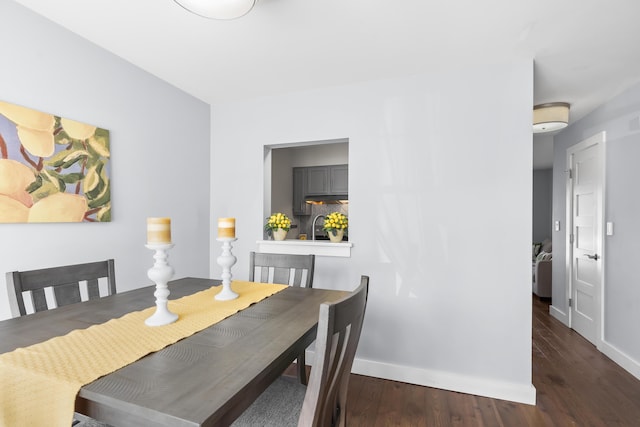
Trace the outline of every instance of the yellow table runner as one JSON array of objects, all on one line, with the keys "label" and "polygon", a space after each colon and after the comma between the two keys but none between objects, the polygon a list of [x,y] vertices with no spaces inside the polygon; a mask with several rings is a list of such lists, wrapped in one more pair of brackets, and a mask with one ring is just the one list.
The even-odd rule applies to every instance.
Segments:
[{"label": "yellow table runner", "polygon": [[0,427],[53,426],[70,427],[73,416],[75,397],[82,386],[195,333],[204,329],[261,300],[286,288],[282,285],[233,281],[232,288],[240,297],[230,301],[218,301],[213,298],[223,287],[218,286],[168,302],[169,310],[179,315],[179,319],[172,324],[156,327],[145,326],[144,322],[155,310],[155,306],[85,329],[72,331],[66,335],[0,355]]}]

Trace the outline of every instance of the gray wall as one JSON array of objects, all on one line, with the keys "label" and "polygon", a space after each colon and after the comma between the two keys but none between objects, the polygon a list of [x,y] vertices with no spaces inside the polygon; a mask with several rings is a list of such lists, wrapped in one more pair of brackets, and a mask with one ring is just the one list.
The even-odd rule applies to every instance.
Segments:
[{"label": "gray wall", "polygon": [[[571,146],[602,131],[606,131],[605,200],[605,220],[614,223],[614,235],[604,237],[603,265],[605,273],[603,290],[604,304],[602,351],[635,375],[640,378],[640,336],[637,332],[637,326],[640,322],[640,279],[636,267],[640,258],[640,192],[637,187],[640,180],[640,170],[636,163],[640,156],[640,84],[613,99],[556,136],[554,147],[554,180],[553,219],[565,222],[566,214],[566,183],[565,179],[566,159],[566,150]],[[568,323],[568,309],[566,297],[567,281],[565,273],[566,254],[565,231],[563,226],[561,232],[554,232],[553,285],[553,305],[551,313],[564,322]]]},{"label": "gray wall", "polygon": [[546,238],[551,238],[552,232],[552,205],[553,173],[552,169],[533,170],[533,211],[532,242],[541,242]]},{"label": "gray wall", "polygon": [[[42,111],[93,124],[110,130],[111,141],[112,223],[44,224],[0,224],[0,318],[9,317],[5,285],[5,272],[115,258],[118,291],[123,291],[151,283],[145,273],[153,264],[152,252],[144,247],[146,240],[146,218],[150,216],[168,216],[172,218],[173,239],[176,245],[169,253],[169,260],[176,270],[176,276],[208,276],[209,266],[209,187],[210,115],[209,106],[43,18],[12,2],[0,1],[2,53],[0,72],[0,99]],[[155,299],[150,295],[150,307]]]},{"label": "gray wall", "polygon": [[[320,257],[317,262],[317,286],[353,290],[361,274],[369,274],[372,280],[365,324],[355,369],[366,374],[517,401],[534,402],[536,393],[531,383],[531,311],[530,258],[532,197],[531,108],[533,101],[533,65],[531,60],[476,66],[399,79],[386,80],[214,106],[209,117],[208,106],[13,3],[0,2],[4,63],[0,70],[2,99],[105,127],[112,132],[113,223],[105,224],[0,225],[0,270],[5,271],[115,257],[120,291],[147,283],[146,272],[153,259],[145,246],[145,217],[152,215],[172,216],[176,246],[169,256],[178,276],[195,276],[220,275],[219,267],[209,255],[220,251],[210,232],[218,216],[237,217],[236,278],[247,278],[248,253],[261,237],[264,220],[264,145],[348,138],[350,171],[350,239],[354,244],[351,258]],[[210,153],[208,143],[211,117],[215,122]],[[487,259],[500,259],[499,268]],[[485,127],[498,121],[499,129]]]},{"label": "gray wall", "polygon": [[[213,105],[211,210],[213,218],[228,216],[237,217],[234,278],[247,278],[249,253],[261,238],[265,215],[264,197],[270,197],[264,187],[265,166],[264,146],[345,138],[349,140],[349,240],[354,244],[350,258],[317,257],[314,287],[353,289],[363,273],[372,277],[363,332],[354,369],[358,373],[505,399],[532,402],[536,394],[531,382],[531,268],[532,158],[531,109],[533,102],[533,68],[530,59],[506,63],[481,65],[414,76]],[[218,242],[212,242],[212,254],[221,251]],[[212,262],[212,275],[217,276],[221,269]],[[497,129],[486,123],[502,123]]]}]

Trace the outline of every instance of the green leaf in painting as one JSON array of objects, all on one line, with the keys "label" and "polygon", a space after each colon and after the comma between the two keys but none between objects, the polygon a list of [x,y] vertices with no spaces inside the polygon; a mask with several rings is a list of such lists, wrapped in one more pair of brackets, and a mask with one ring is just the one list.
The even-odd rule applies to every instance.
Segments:
[{"label": "green leaf in painting", "polygon": [[58,190],[60,189],[57,187],[57,179],[55,171],[52,170],[42,169],[40,175],[44,181],[46,181],[52,184],[56,187],[57,191]]},{"label": "green leaf in painting", "polygon": [[106,186],[103,182],[103,190],[101,193],[97,194],[95,198],[89,198],[88,206],[93,209],[94,208],[102,207],[104,205],[110,202],[110,187],[107,182]]},{"label": "green leaf in painting", "polygon": [[32,193],[38,189],[43,185],[43,181],[41,176],[37,175],[35,179],[26,189],[27,193]]},{"label": "green leaf in painting", "polygon": [[109,131],[105,129],[97,127],[94,136],[97,138],[103,138],[107,140],[109,139]]},{"label": "green leaf in painting", "polygon": [[84,190],[88,200],[88,204],[90,208],[96,208],[101,207],[110,201],[110,183],[106,174],[103,163],[102,162],[88,170],[87,175],[84,181]]},{"label": "green leaf in painting", "polygon": [[63,192],[66,190],[66,185],[64,181],[61,177],[61,175],[54,170],[50,170],[42,169],[40,176],[45,180],[53,184],[58,191]]},{"label": "green leaf in painting", "polygon": [[68,168],[79,161],[88,157],[89,153],[85,150],[78,150],[72,152],[65,157],[64,162],[62,166],[62,168],[66,169]]},{"label": "green leaf in painting", "polygon": [[44,161],[44,164],[48,166],[52,166],[54,168],[60,167],[61,166],[65,163],[65,159],[69,154],[70,153],[67,149],[63,151],[59,152],[48,158]]},{"label": "green leaf in painting", "polygon": [[42,185],[31,193],[34,203],[52,194],[59,192],[57,187],[49,181],[42,181]]},{"label": "green leaf in painting", "polygon": [[110,202],[103,207],[98,211],[96,217],[98,221],[103,222],[110,222],[111,220],[111,206]]},{"label": "green leaf in painting", "polygon": [[104,187],[104,183],[101,179],[100,172],[103,166],[101,162],[95,166],[89,168],[83,181],[83,190],[87,197],[92,199],[97,197],[102,191]]},{"label": "green leaf in painting", "polygon": [[84,175],[81,173],[70,173],[68,174],[62,174],[61,177],[66,184],[73,184],[78,182],[83,179]]},{"label": "green leaf in painting", "polygon": [[104,168],[104,164],[103,162],[100,168],[99,167],[100,172],[100,176],[103,181],[107,183],[109,182],[109,179],[107,175],[106,168]]},{"label": "green leaf in painting", "polygon": [[81,151],[85,150],[85,146],[83,141],[74,139],[70,139],[69,142],[71,152],[72,151]]},{"label": "green leaf in painting", "polygon": [[108,140],[102,137],[93,137],[88,140],[88,145],[91,150],[97,155],[95,156],[109,158],[110,154]]}]

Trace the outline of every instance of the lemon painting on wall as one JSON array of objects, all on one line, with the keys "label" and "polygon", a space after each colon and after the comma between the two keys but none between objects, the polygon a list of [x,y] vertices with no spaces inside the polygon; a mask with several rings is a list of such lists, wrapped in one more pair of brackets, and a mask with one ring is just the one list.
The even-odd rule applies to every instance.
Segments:
[{"label": "lemon painting on wall", "polygon": [[111,222],[111,199],[109,170],[110,149],[109,130],[9,103],[0,101],[0,223],[23,222]]}]

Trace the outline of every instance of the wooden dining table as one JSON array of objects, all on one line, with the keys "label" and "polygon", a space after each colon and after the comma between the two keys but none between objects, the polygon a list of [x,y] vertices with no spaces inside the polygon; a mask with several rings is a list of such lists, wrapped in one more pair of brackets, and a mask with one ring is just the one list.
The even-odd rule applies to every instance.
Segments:
[{"label": "wooden dining table", "polygon": [[[309,346],[315,339],[320,303],[339,299],[348,293],[342,291],[289,287],[199,332],[82,387],[75,401],[76,411],[117,427],[152,426],[225,426],[230,424],[292,363],[299,353]],[[155,287],[149,286],[94,300],[66,306],[0,322],[0,354],[37,343],[122,316],[128,313],[153,306]],[[170,299],[176,299],[221,284],[218,280],[195,278],[182,278],[169,283]]]}]

